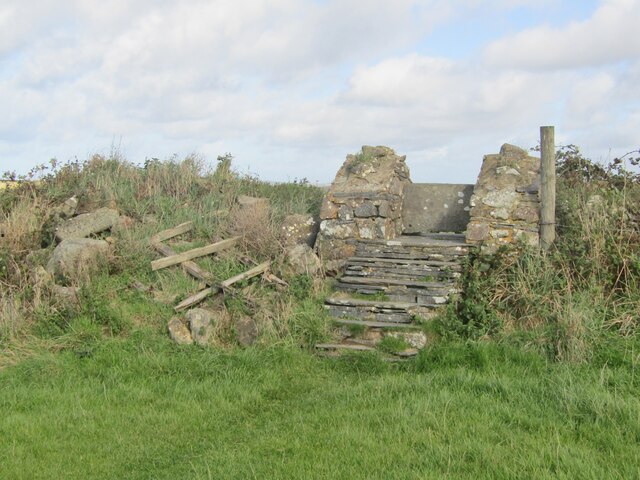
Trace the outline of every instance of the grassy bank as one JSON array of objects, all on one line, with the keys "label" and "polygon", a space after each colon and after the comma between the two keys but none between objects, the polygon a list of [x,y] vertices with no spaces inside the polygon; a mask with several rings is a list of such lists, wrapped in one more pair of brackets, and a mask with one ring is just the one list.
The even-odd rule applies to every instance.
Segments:
[{"label": "grassy bank", "polygon": [[549,363],[539,355],[493,344],[452,344],[422,352],[415,364],[391,365],[369,355],[330,360],[317,358],[297,349],[279,347],[228,352],[174,347],[166,338],[139,331],[127,340],[102,341],[90,354],[67,353],[35,357],[0,372],[0,445],[1,478],[22,479],[53,478],[346,478],[572,478],[638,478],[640,474],[640,396],[637,355],[616,365],[573,365]]}]

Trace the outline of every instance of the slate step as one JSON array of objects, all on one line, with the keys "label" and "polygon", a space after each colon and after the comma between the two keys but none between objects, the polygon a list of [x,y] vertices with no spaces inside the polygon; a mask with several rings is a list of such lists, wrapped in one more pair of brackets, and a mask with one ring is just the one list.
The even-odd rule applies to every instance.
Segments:
[{"label": "slate step", "polygon": [[366,351],[375,351],[376,349],[372,347],[364,345],[347,343],[334,344],[330,344],[316,344],[314,348],[325,350],[343,350]]},{"label": "slate step", "polygon": [[337,281],[342,284],[353,284],[385,287],[389,287],[393,286],[434,291],[447,291],[455,286],[453,282],[428,282],[416,281],[397,279],[393,279],[381,277],[365,277],[343,276]]},{"label": "slate step", "polygon": [[386,328],[395,329],[419,329],[418,325],[404,323],[388,322],[384,322],[361,320],[352,320],[346,319],[338,318],[333,321],[339,325],[355,325],[370,328],[377,328],[382,329]]},{"label": "slate step", "polygon": [[376,266],[384,266],[389,265],[394,267],[421,268],[425,267],[436,268],[443,270],[449,270],[457,272],[461,271],[462,268],[458,260],[454,261],[429,260],[405,258],[405,259],[377,257],[365,257],[355,256],[347,259],[347,265]]},{"label": "slate step", "polygon": [[338,318],[359,319],[380,322],[405,323],[406,324],[411,323],[413,319],[413,315],[409,313],[400,311],[390,312],[377,311],[371,307],[352,307],[329,305],[325,305],[325,309],[334,317]]},{"label": "slate step", "polygon": [[425,269],[421,270],[413,269],[384,268],[355,266],[346,266],[344,273],[345,276],[356,277],[382,277],[390,279],[406,280],[411,281],[452,281],[460,275],[459,273]]}]

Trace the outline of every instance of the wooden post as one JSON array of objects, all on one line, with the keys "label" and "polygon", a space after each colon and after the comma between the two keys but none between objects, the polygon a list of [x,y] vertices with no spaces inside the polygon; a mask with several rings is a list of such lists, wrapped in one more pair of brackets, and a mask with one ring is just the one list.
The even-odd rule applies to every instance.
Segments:
[{"label": "wooden post", "polygon": [[555,231],[556,175],[554,126],[540,126],[540,133],[541,157],[541,174],[540,195],[541,199],[540,222],[540,245],[543,250],[548,250],[555,239]]}]

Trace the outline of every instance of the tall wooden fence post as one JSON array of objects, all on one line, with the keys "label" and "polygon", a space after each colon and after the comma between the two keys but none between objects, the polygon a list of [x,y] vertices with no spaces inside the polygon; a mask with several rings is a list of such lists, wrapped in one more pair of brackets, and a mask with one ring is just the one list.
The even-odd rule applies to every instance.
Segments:
[{"label": "tall wooden fence post", "polygon": [[540,245],[543,250],[547,250],[555,240],[555,227],[556,179],[555,143],[553,126],[540,126],[540,133],[541,157],[541,180],[540,191],[541,199],[540,222]]}]

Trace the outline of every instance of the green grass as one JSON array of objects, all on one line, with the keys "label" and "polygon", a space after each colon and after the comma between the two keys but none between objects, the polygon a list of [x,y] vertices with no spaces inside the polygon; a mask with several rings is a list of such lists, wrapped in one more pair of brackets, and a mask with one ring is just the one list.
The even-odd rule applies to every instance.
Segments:
[{"label": "green grass", "polygon": [[137,330],[127,339],[112,339],[93,344],[90,349],[44,354],[0,371],[0,477],[9,479],[92,478],[136,479],[185,478],[417,478],[638,478],[640,474],[640,394],[636,354],[612,366],[552,364],[535,354],[493,344],[444,344],[422,352],[416,361],[399,365],[386,363],[373,353],[337,359],[321,359],[301,350],[281,347],[226,351],[176,347],[160,334]]}]

